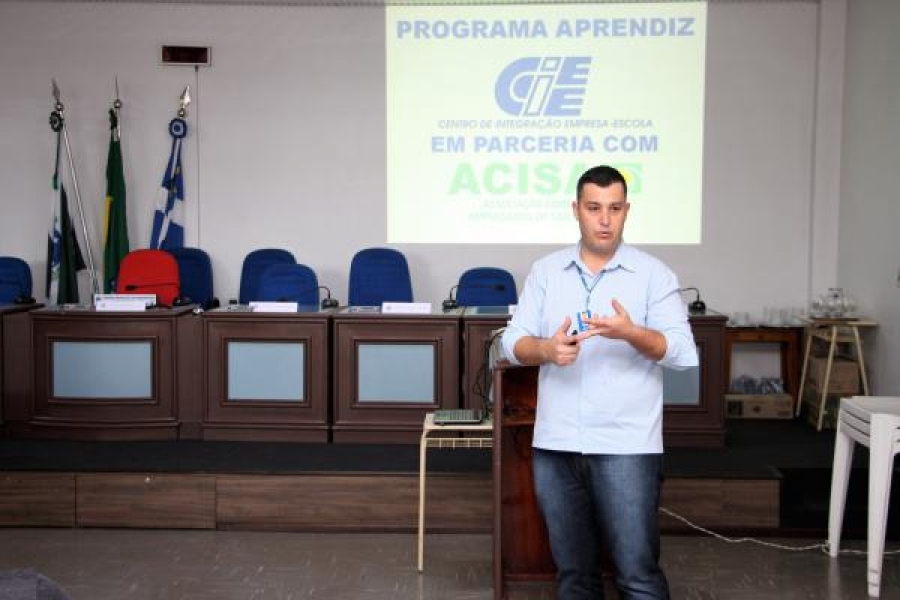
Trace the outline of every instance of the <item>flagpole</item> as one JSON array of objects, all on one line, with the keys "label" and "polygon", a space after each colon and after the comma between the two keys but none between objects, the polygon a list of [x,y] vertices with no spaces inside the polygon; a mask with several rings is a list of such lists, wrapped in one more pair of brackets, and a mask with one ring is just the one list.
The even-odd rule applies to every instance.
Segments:
[{"label": "flagpole", "polygon": [[68,136],[66,123],[64,117],[64,106],[60,99],[60,92],[54,79],[53,82],[53,92],[55,99],[55,110],[59,115],[61,119],[61,128],[74,191],[87,252],[89,270],[91,279],[92,291],[92,296],[100,291],[93,257],[91,240],[87,228],[73,159]]},{"label": "flagpole", "polygon": [[113,103],[113,109],[115,113],[116,120],[115,133],[116,140],[121,140],[121,121],[119,117],[119,112],[123,104],[120,99],[119,94],[118,81],[116,76],[115,81],[115,87],[116,97]]}]

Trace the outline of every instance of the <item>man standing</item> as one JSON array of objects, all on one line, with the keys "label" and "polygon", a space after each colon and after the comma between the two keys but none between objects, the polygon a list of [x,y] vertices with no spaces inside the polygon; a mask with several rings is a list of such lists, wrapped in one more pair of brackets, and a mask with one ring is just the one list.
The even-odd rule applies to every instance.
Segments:
[{"label": "man standing", "polygon": [[683,369],[698,365],[697,352],[675,274],[661,261],[621,241],[629,207],[625,178],[613,167],[601,166],[590,169],[579,178],[573,212],[580,229],[580,243],[537,260],[528,276],[515,313],[502,338],[505,354],[514,363],[540,365],[533,457],[535,492],[549,530],[551,550],[558,570],[560,600],[604,598],[599,549],[603,544],[612,558],[616,572],[615,584],[622,598],[669,598],[668,584],[659,564],[659,535],[657,516],[662,470],[663,367]]}]

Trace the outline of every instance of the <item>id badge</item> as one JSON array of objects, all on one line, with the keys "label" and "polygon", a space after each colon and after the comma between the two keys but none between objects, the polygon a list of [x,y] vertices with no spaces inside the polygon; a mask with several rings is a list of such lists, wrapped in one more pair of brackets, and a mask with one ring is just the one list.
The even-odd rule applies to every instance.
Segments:
[{"label": "id badge", "polygon": [[589,309],[577,313],[577,317],[576,320],[579,333],[587,331],[589,326],[584,319],[591,318],[592,314]]}]

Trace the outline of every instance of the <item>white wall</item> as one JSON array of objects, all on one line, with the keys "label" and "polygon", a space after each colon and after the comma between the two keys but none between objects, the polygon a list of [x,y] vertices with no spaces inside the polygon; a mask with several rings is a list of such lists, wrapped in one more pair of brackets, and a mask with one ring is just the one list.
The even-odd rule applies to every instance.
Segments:
[{"label": "white wall", "polygon": [[870,338],[870,364],[874,377],[876,394],[900,395],[900,252],[900,101],[900,64],[895,58],[900,55],[900,4],[893,0],[850,0],[847,33],[847,65],[840,216],[840,237],[839,282],[860,301],[863,311],[879,322],[879,328]]},{"label": "white wall", "polygon": [[[56,76],[63,94],[84,202],[98,260],[107,132],[105,112],[113,96],[113,77],[118,76],[122,100],[129,225],[132,247],[146,245],[169,143],[166,126],[184,86],[190,84],[196,102],[189,108],[190,135],[185,145],[188,244],[204,247],[213,257],[217,295],[224,300],[237,295],[241,259],[251,249],[265,246],[288,247],[345,301],[349,260],[359,248],[385,244],[383,13],[375,7],[259,6],[125,2],[23,2],[0,0],[0,182],[0,252],[28,259],[41,289],[53,148],[47,120],[51,107],[50,78]],[[817,1],[714,3],[710,3],[706,103],[703,243],[699,246],[654,246],[647,248],[674,266],[684,286],[699,286],[708,305],[725,312],[746,311],[759,315],[766,306],[806,306],[809,295],[838,277],[831,244],[837,227],[837,196],[813,185],[823,149],[840,143],[840,130],[820,125],[841,121],[841,90],[820,81],[841,81],[842,66],[818,58],[843,45],[841,15],[823,26]],[[481,264],[508,267],[521,285],[532,261],[555,247],[527,245],[406,245],[417,300],[439,302],[464,268]],[[198,70],[159,66],[161,44],[211,45],[214,66]]]}]

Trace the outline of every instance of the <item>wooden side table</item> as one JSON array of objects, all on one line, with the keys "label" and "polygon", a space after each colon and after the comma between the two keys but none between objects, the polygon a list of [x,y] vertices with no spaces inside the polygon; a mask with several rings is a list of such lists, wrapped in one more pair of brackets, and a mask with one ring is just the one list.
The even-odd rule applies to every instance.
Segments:
[{"label": "wooden side table", "polygon": [[853,343],[855,350],[854,359],[859,369],[863,391],[863,395],[870,395],[863,350],[859,329],[877,327],[876,321],[860,318],[814,318],[807,322],[807,337],[803,362],[799,394],[801,400],[796,407],[796,416],[800,414],[811,352],[814,338],[828,342],[829,348],[826,357],[826,364],[819,405],[819,412],[817,422],[817,431],[821,431],[823,423],[831,374],[837,343]]},{"label": "wooden side table", "polygon": [[799,392],[800,385],[799,362],[803,326],[786,326],[782,327],[764,326],[732,327],[726,327],[724,355],[724,368],[726,381],[730,381],[731,373],[731,360],[733,345],[740,343],[778,343],[780,347],[781,369],[781,375],[784,381],[785,390],[792,398],[795,405],[795,410],[799,410],[802,399]]},{"label": "wooden side table", "polygon": [[[431,447],[436,448],[491,448],[493,444],[493,424],[491,420],[487,419],[481,423],[472,425],[457,424],[449,425],[435,425],[434,420],[434,413],[427,413],[424,420],[422,433],[420,441],[419,486],[418,530],[417,547],[417,566],[419,573],[424,571],[424,524],[427,468],[426,469],[427,449]],[[466,437],[439,435],[444,433],[479,432],[485,435]]]}]

